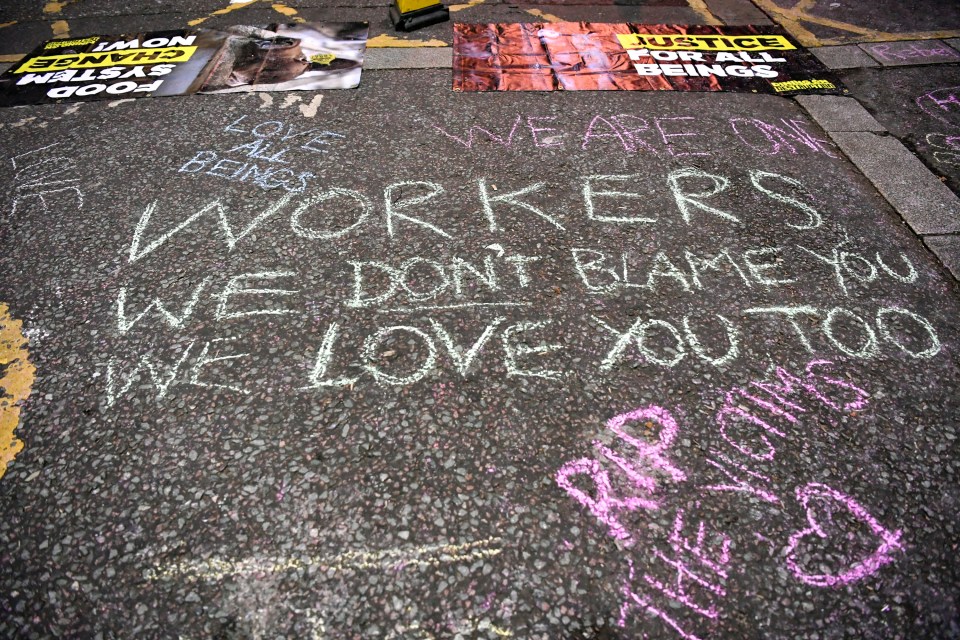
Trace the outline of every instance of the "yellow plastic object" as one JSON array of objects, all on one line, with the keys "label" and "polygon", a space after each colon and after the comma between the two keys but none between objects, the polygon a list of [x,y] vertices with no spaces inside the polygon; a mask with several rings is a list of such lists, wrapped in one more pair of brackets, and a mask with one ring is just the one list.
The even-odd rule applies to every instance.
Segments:
[{"label": "yellow plastic object", "polygon": [[413,12],[440,4],[437,0],[395,0],[396,7],[401,14]]}]

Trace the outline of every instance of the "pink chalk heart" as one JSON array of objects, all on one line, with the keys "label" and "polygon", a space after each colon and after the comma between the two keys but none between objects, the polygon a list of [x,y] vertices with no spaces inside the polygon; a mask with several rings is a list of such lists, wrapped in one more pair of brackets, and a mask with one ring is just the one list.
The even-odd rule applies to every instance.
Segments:
[{"label": "pink chalk heart", "polygon": [[[900,539],[902,532],[887,530],[861,505],[852,498],[823,484],[811,483],[796,490],[797,498],[804,507],[809,527],[796,532],[790,537],[786,551],[786,562],[793,575],[806,584],[823,587],[836,587],[856,582],[874,574],[883,566],[893,561],[892,553],[903,548]],[[832,536],[825,531],[824,523],[830,524],[832,529],[836,529],[832,514],[839,510],[845,510],[849,516],[863,524],[877,541],[877,546],[871,554],[834,573],[812,574],[807,572],[797,563],[796,552],[805,539],[815,536],[822,540],[820,546],[838,545],[857,536],[851,531],[833,532]],[[817,503],[810,505],[812,499]]]}]

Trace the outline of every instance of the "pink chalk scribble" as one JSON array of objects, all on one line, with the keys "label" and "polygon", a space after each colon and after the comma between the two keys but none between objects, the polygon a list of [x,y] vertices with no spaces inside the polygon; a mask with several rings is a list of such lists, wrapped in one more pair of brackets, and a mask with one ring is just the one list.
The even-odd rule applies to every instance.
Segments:
[{"label": "pink chalk scribble", "polygon": [[781,437],[785,437],[785,433],[772,426],[768,423],[735,404],[734,393],[739,391],[746,397],[751,397],[744,393],[742,389],[736,389],[726,393],[724,404],[718,413],[716,419],[721,437],[731,446],[744,455],[757,460],[773,460],[776,450],[767,436],[761,433],[759,437],[767,449],[761,453],[750,448],[733,439],[728,433],[731,422],[728,416],[736,416],[749,423],[755,424],[765,431]]},{"label": "pink chalk scribble", "polygon": [[[900,539],[903,531],[891,531],[885,528],[861,505],[852,498],[823,484],[811,483],[797,489],[796,494],[798,499],[805,508],[807,521],[810,526],[794,533],[789,539],[785,552],[787,565],[791,572],[801,581],[812,586],[829,587],[836,587],[860,581],[874,574],[883,566],[893,561],[892,555],[894,551],[903,549]],[[873,535],[880,539],[881,543],[873,553],[840,573],[834,574],[809,574],[796,562],[796,550],[803,540],[813,534],[822,539],[828,538],[809,503],[812,498],[822,498],[832,500],[846,508],[854,517],[867,525]]]},{"label": "pink chalk scribble", "polygon": [[710,619],[715,619],[719,616],[715,603],[704,605],[697,602],[687,590],[685,584],[698,585],[715,596],[724,597],[726,592],[722,585],[711,581],[702,575],[705,571],[697,566],[699,573],[691,567],[694,562],[711,571],[725,580],[728,575],[724,567],[729,563],[731,538],[723,534],[716,534],[721,540],[718,557],[713,558],[709,556],[706,544],[706,523],[700,521],[696,541],[693,545],[689,540],[681,536],[684,524],[684,509],[678,509],[675,518],[673,530],[669,538],[669,544],[673,553],[671,557],[658,550],[653,550],[653,555],[676,571],[676,581],[673,587],[666,585],[647,573],[642,577],[648,585],[684,605],[698,614]]},{"label": "pink chalk scribble", "polygon": [[[650,473],[654,470],[660,471],[678,482],[686,479],[686,475],[667,458],[665,452],[673,442],[679,430],[679,426],[669,412],[661,407],[650,405],[611,418],[606,426],[618,437],[633,447],[635,452],[629,461],[601,442],[594,440],[593,447],[600,457],[621,471],[635,490],[647,495],[653,494],[657,486],[655,478]],[[609,472],[598,459],[582,458],[565,463],[556,474],[557,484],[607,526],[611,536],[629,544],[633,544],[633,537],[619,520],[618,513],[622,511],[634,511],[639,509],[654,510],[659,507],[659,502],[651,497],[634,496],[618,497],[614,495]],[[659,442],[652,445],[627,433],[623,428],[626,423],[635,420],[657,421],[660,425]],[[587,475],[593,482],[595,495],[591,495],[574,485],[573,478],[579,475]]]},{"label": "pink chalk scribble", "polygon": [[916,98],[915,102],[924,112],[952,127],[960,127],[960,91],[960,87],[946,87],[928,93]]},{"label": "pink chalk scribble", "polygon": [[656,607],[644,594],[636,593],[631,586],[634,578],[634,565],[632,560],[628,558],[627,561],[629,569],[628,575],[624,582],[622,589],[624,600],[621,605],[618,626],[625,627],[630,608],[634,606],[639,606],[647,613],[659,618],[685,640],[702,640],[699,636],[687,631],[663,609]]},{"label": "pink chalk scribble", "polygon": [[[654,405],[650,405],[624,414],[613,417],[607,423],[607,427],[619,437],[636,448],[638,456],[647,459],[652,467],[670,475],[675,482],[686,480],[686,475],[671,463],[664,453],[673,443],[679,431],[678,424],[667,409]],[[641,440],[630,435],[623,430],[623,426],[629,421],[645,421],[658,422],[661,426],[659,437],[660,442],[656,445],[650,445]]]},{"label": "pink chalk scribble", "polygon": [[[621,511],[634,511],[638,509],[655,509],[659,506],[656,501],[639,497],[618,498],[613,496],[609,474],[599,461],[587,457],[565,463],[556,474],[557,484],[582,505],[588,508],[597,519],[607,525],[610,535],[616,539],[626,541],[632,541],[632,536],[620,522],[616,514]],[[579,475],[589,475],[595,486],[596,496],[592,497],[574,485],[570,478]]]},{"label": "pink chalk scribble", "polygon": [[[840,379],[816,374],[814,369],[834,365],[830,360],[814,360],[807,364],[806,369],[808,382],[804,385],[806,389],[825,405],[837,411],[857,411],[866,406],[869,393],[863,389],[853,384]],[[842,405],[832,400],[820,391],[813,383],[818,377],[832,386],[852,391],[856,397]]]},{"label": "pink chalk scribble", "polygon": [[[721,436],[726,443],[745,456],[758,461],[772,461],[776,454],[776,448],[766,433],[786,439],[787,434],[756,414],[761,409],[792,424],[798,423],[798,414],[807,412],[795,396],[802,392],[832,410],[846,412],[860,410],[868,404],[869,393],[854,384],[826,374],[820,371],[833,365],[830,360],[813,360],[805,366],[805,380],[778,366],[775,370],[775,381],[751,381],[748,386],[764,392],[770,399],[763,398],[743,388],[737,387],[725,392],[724,403],[715,418]],[[737,421],[759,427],[762,431],[756,436],[762,444],[762,448],[755,449],[729,433]],[[828,387],[841,390],[845,397],[833,397],[827,394]],[[752,407],[748,408],[742,406],[749,403]]]},{"label": "pink chalk scribble", "polygon": [[735,474],[729,467],[733,467],[750,477],[755,481],[759,481],[768,485],[772,482],[769,477],[751,470],[745,466],[734,461],[722,454],[714,453],[718,461],[707,457],[706,462],[720,471],[734,484],[712,484],[703,487],[703,490],[721,492],[736,492],[752,494],[764,501],[773,504],[779,504],[781,499],[771,492],[756,486],[749,481]]},{"label": "pink chalk scribble", "polygon": [[[704,520],[685,535],[685,510],[677,507],[673,527],[667,539],[651,539],[652,530],[630,530],[643,524],[621,521],[623,512],[642,510],[664,512],[669,493],[657,494],[662,482],[687,482],[688,474],[674,463],[670,451],[681,430],[671,413],[658,405],[649,405],[610,418],[605,425],[620,447],[593,440],[594,457],[568,461],[556,472],[556,483],[607,527],[607,534],[631,550],[625,558],[629,571],[623,585],[618,625],[624,628],[633,610],[658,619],[684,640],[702,640],[693,629],[719,619],[729,574],[743,569],[731,555],[733,539]],[[774,438],[786,439],[806,436],[802,416],[817,405],[839,413],[855,412],[867,406],[871,395],[863,388],[831,372],[831,360],[811,360],[800,375],[776,365],[771,376],[721,391],[725,401],[713,420],[721,437],[734,451],[707,450],[706,462],[723,476],[690,488],[704,499],[712,492],[737,492],[781,508],[784,503],[772,480],[777,473],[752,467],[751,459],[772,463],[776,453]],[[792,575],[805,584],[826,589],[859,582],[893,561],[895,552],[903,550],[902,531],[885,529],[857,500],[822,483],[809,483],[795,489],[796,497],[805,510],[807,526],[790,534],[782,557]],[[856,539],[858,530],[875,540],[861,556],[832,572],[810,573],[800,564],[798,547],[815,544],[836,549]],[[626,430],[629,422],[660,426],[657,438],[634,435],[637,429]],[[752,537],[774,549],[783,548],[783,543],[753,531]],[[642,554],[646,571],[635,570],[634,560]],[[594,486],[582,489],[589,480]],[[573,544],[562,541],[568,550]]]},{"label": "pink chalk scribble", "polygon": [[[719,543],[709,544],[706,522],[698,522],[695,542],[684,536],[685,510],[678,509],[674,521],[674,526],[668,541],[671,551],[669,555],[657,549],[652,549],[652,555],[663,563],[676,576],[671,585],[667,584],[647,573],[642,576],[643,583],[671,600],[679,602],[691,611],[709,620],[716,620],[720,613],[714,599],[725,597],[726,592],[722,584],[713,580],[709,573],[724,579],[729,576],[726,568],[730,561],[731,537],[716,532],[712,535]],[[648,613],[659,618],[686,640],[699,640],[695,634],[685,629],[663,609],[657,607],[646,594],[635,591],[633,585],[635,572],[632,559],[627,559],[629,572],[623,587],[624,598],[620,610],[619,626],[624,627],[631,606],[638,605]]]}]

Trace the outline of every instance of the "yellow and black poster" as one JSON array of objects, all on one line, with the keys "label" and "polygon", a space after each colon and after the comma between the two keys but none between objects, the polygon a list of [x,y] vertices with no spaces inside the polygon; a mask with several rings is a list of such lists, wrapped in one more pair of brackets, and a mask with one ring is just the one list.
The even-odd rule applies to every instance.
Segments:
[{"label": "yellow and black poster", "polygon": [[811,53],[794,42],[784,30],[771,26],[652,25],[563,22],[519,24],[456,24],[454,32],[454,91],[525,90],[529,91],[576,90],[733,91],[788,95],[798,93],[845,93],[837,78]]},{"label": "yellow and black poster", "polygon": [[75,101],[266,90],[273,91],[354,88],[359,84],[368,30],[368,23],[305,23],[231,27],[224,30],[196,29],[52,40],[44,43],[0,76],[0,107],[64,101]]}]

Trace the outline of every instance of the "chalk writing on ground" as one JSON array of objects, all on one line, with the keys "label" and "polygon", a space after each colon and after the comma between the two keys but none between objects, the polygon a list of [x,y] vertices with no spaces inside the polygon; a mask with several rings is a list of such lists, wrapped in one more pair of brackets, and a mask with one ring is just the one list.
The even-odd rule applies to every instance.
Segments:
[{"label": "chalk writing on ground", "polygon": [[907,44],[900,43],[880,44],[872,44],[865,47],[871,55],[883,61],[907,61],[921,63],[927,58],[954,59],[960,62],[960,53],[949,46],[941,43],[928,43],[921,41],[917,41]]},{"label": "chalk writing on ground", "polygon": [[243,576],[255,574],[268,574],[315,568],[324,571],[394,571],[469,562],[499,555],[502,551],[502,540],[496,537],[457,544],[444,543],[405,548],[397,548],[374,551],[350,551],[328,557],[290,558],[250,558],[239,560],[230,560],[215,558],[200,561],[192,560],[154,568],[147,573],[151,580],[178,578],[192,580],[214,581],[229,576]]},{"label": "chalk writing on ground", "polygon": [[[713,479],[696,479],[671,460],[670,448],[684,429],[667,409],[652,404],[611,418],[605,426],[626,453],[617,453],[599,439],[593,442],[595,457],[570,460],[558,469],[555,482],[627,548],[619,624],[624,627],[631,615],[652,615],[683,639],[698,640],[708,636],[709,621],[719,618],[726,593],[723,585],[732,574],[747,572],[732,550],[733,538],[714,522],[694,521],[684,508],[665,505],[660,488],[663,483],[691,483],[703,502],[718,493],[734,492],[747,501],[760,501],[781,517],[789,517],[784,504],[794,499],[802,506],[806,518],[787,539],[770,541],[774,548],[782,549],[781,560],[796,580],[815,587],[834,588],[867,579],[904,552],[903,532],[885,527],[857,499],[822,483],[812,482],[797,487],[789,496],[776,493],[769,474],[754,465],[776,460],[779,441],[802,438],[808,428],[803,416],[815,405],[845,414],[866,408],[870,393],[834,373],[834,363],[815,359],[797,374],[778,366],[769,378],[752,381],[745,386],[719,392],[725,398],[713,424],[725,443],[724,450],[707,450],[707,462],[720,473]],[[627,526],[625,516],[637,511],[666,511],[673,514],[674,526],[665,541],[651,540],[651,530]],[[694,624],[678,621],[674,601],[704,623],[704,632]],[[646,567],[658,567],[670,580],[636,569],[635,560],[642,556]],[[636,427],[644,425],[658,429],[655,444]]]},{"label": "chalk writing on ground", "polygon": [[[470,126],[464,130],[445,124],[432,123],[432,129],[444,139],[454,142],[461,151],[474,151],[492,146],[526,153],[534,149],[557,148],[572,150],[597,150],[609,153],[634,154],[671,158],[721,156],[725,150],[716,147],[715,124],[695,115],[646,118],[635,114],[602,113],[594,115],[575,128],[557,122],[557,115],[521,114],[494,123]],[[735,116],[728,119],[724,125],[739,145],[762,156],[787,156],[810,153],[836,157],[835,147],[829,140],[819,138],[809,131],[806,121],[792,118],[769,121],[754,117]]]},{"label": "chalk writing on ground", "polygon": [[960,128],[960,87],[949,87],[935,90],[916,98],[916,104],[926,113],[932,117],[954,128]]},{"label": "chalk writing on ground", "polygon": [[242,116],[225,127],[223,131],[232,135],[231,141],[237,142],[228,149],[218,150],[205,149],[198,152],[178,168],[179,173],[207,176],[234,182],[253,184],[265,190],[280,189],[295,193],[303,193],[316,177],[311,171],[297,169],[297,165],[315,167],[317,162],[310,155],[326,154],[330,147],[343,141],[344,135],[318,127],[298,127],[280,120],[260,121],[248,121],[246,116]]},{"label": "chalk writing on ground", "polygon": [[[793,346],[809,353],[869,360],[881,357],[933,358],[942,349],[937,328],[918,311],[892,302],[872,302],[881,292],[916,287],[919,272],[904,252],[851,238],[840,222],[826,222],[822,197],[795,177],[757,169],[727,174],[683,167],[652,181],[628,174],[582,176],[579,189],[560,191],[544,182],[496,192],[494,178],[474,179],[475,229],[483,244],[461,255],[371,260],[339,256],[327,278],[341,289],[335,306],[362,319],[367,333],[346,343],[343,320],[324,322],[314,352],[303,354],[312,364],[298,372],[301,393],[361,385],[402,386],[418,383],[437,370],[470,379],[482,361],[513,377],[562,381],[568,374],[563,360],[578,356],[586,373],[603,375],[638,359],[646,367],[671,368],[699,360],[720,368],[743,359],[743,342],[771,332],[788,333]],[[304,300],[316,297],[303,283],[313,275],[301,265],[278,265],[247,272],[204,276],[176,301],[153,296],[150,289],[121,285],[115,302],[117,334],[135,338],[147,331],[189,331],[194,324],[209,321],[229,332],[216,338],[192,339],[170,349],[160,346],[131,359],[117,354],[106,363],[106,403],[112,405],[142,380],[163,400],[175,387],[207,387],[247,394],[245,381],[228,378],[256,358],[229,329],[236,323],[310,317]],[[416,233],[441,242],[451,237],[427,205],[440,206],[451,187],[427,181],[401,181],[386,185],[378,195],[329,185],[320,195],[283,194],[253,213],[241,229],[233,225],[237,214],[218,200],[185,215],[155,201],[145,207],[134,230],[127,254],[132,269],[159,259],[212,222],[219,230],[224,255],[244,251],[259,228],[284,229],[292,238],[325,246],[375,233],[402,243]],[[506,249],[504,217],[509,211],[561,238],[569,226],[656,228],[665,224],[706,225],[735,232],[753,222],[727,193],[745,188],[761,201],[764,218],[776,215],[784,233],[777,243],[663,250],[650,254],[573,244],[565,254],[534,255]],[[525,318],[534,308],[530,292],[572,281],[578,283],[585,296],[602,299],[632,291],[669,294],[694,301],[731,285],[743,291],[738,303],[686,313],[654,306],[630,321],[603,314],[587,314],[583,336],[608,344],[601,358],[578,352],[578,344],[551,339],[551,331],[561,316],[541,307],[534,322]],[[813,299],[778,305],[775,295],[805,282],[826,282],[830,304]],[[466,334],[452,330],[446,314],[461,311],[484,312],[483,326]],[[378,359],[400,339],[417,344],[416,352],[393,368]],[[531,201],[534,193],[549,193],[575,202],[561,216]],[[314,221],[336,202],[341,228],[320,228]],[[659,197],[664,206],[633,208],[637,202]],[[825,242],[821,233],[827,228],[844,239]],[[562,274],[559,280],[542,281],[544,272]]]},{"label": "chalk writing on ground", "polygon": [[934,133],[929,133],[926,137],[927,144],[934,149],[933,154],[934,160],[939,164],[957,167],[960,167],[960,134],[956,135],[950,135]]},{"label": "chalk writing on ground", "polygon": [[[350,572],[377,571],[393,575],[403,571],[420,571],[440,568],[446,565],[466,565],[498,556],[503,550],[503,540],[497,536],[458,544],[443,543],[369,551],[351,551],[329,556],[293,557],[254,557],[237,560],[214,558],[203,560],[190,560],[155,567],[147,571],[146,577],[151,580],[221,581],[226,578],[237,579],[268,576],[293,572],[317,571],[329,576],[335,573]],[[488,618],[456,620],[445,630],[457,634],[487,631],[504,638],[513,637],[512,631],[492,623]],[[395,627],[387,637],[394,638],[416,637],[432,639],[447,635],[415,621]],[[313,638],[322,639],[329,637],[320,607],[308,610],[292,609],[306,623]]]},{"label": "chalk writing on ground", "polygon": [[[833,594],[872,586],[917,558],[914,524],[886,506],[869,478],[843,481],[796,455],[831,421],[854,424],[889,393],[863,371],[947,366],[953,335],[927,291],[942,285],[921,254],[873,232],[859,201],[809,170],[840,165],[839,153],[803,119],[750,114],[635,116],[616,111],[580,115],[505,112],[486,121],[427,123],[424,142],[471,169],[440,167],[418,171],[397,162],[374,174],[355,176],[339,169],[355,141],[318,117],[315,126],[278,119],[264,111],[222,123],[213,142],[201,141],[167,168],[171,183],[204,195],[183,198],[174,188],[123,213],[90,306],[98,320],[89,394],[104,420],[181,419],[199,405],[211,410],[202,420],[229,420],[237,433],[213,433],[203,444],[215,449],[221,436],[242,459],[257,424],[235,426],[237,415],[279,416],[274,407],[290,408],[257,455],[284,466],[293,441],[325,475],[245,481],[242,497],[223,481],[233,523],[275,502],[312,502],[299,520],[340,529],[353,551],[318,552],[314,537],[272,554],[270,535],[287,536],[290,523],[250,536],[250,546],[194,552],[157,546],[141,576],[158,592],[255,589],[265,580],[284,585],[248,608],[252,615],[290,595],[284,619],[266,617],[254,628],[324,638],[345,632],[336,607],[353,607],[357,574],[394,598],[389,624],[370,618],[382,638],[550,637],[561,624],[578,631],[596,623],[698,640],[735,621],[733,601],[741,584],[782,575],[788,590]],[[426,498],[427,489],[443,496],[410,531],[437,544],[379,549],[374,541],[391,526],[378,516]],[[443,573],[442,598],[464,587],[470,594],[455,609],[434,615],[407,609],[429,573]],[[338,497],[306,498],[299,488],[319,485],[356,489],[356,511],[340,514]],[[761,514],[772,527],[740,526],[745,512]],[[505,159],[503,168],[475,162],[492,148]],[[350,449],[367,435],[390,452]],[[477,503],[461,516],[448,506],[462,495]],[[529,161],[556,153],[564,172]],[[365,519],[367,493],[377,492],[376,518]],[[471,447],[477,461],[457,462],[457,447]],[[743,162],[724,162],[724,145],[736,147]],[[546,548],[571,552],[553,567]],[[248,612],[242,593],[223,607]],[[771,553],[761,560],[744,555],[765,545]],[[564,569],[595,554],[599,564]],[[597,587],[570,586],[588,573]],[[578,161],[600,153],[609,163]],[[422,488],[409,481],[435,473]],[[474,423],[462,419],[483,403]],[[952,94],[935,97],[952,109]]]},{"label": "chalk writing on ground", "polygon": [[16,155],[9,159],[14,172],[14,196],[10,213],[15,216],[19,211],[35,205],[45,212],[50,212],[52,207],[72,206],[82,210],[84,203],[84,197],[79,185],[81,179],[74,176],[73,171],[77,166],[77,161],[63,155],[59,155],[56,148],[60,143],[55,143]]}]

